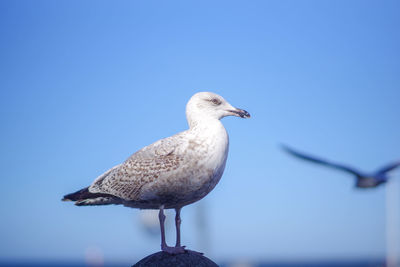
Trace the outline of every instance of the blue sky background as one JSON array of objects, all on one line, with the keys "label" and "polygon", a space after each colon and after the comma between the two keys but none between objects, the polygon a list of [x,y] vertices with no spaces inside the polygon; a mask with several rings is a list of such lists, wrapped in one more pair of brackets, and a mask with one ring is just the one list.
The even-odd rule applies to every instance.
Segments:
[{"label": "blue sky background", "polygon": [[[286,143],[303,151],[351,164],[365,170],[373,170],[400,157],[399,119],[400,111],[400,1],[353,1],[0,1],[0,166],[2,171],[0,182],[0,260],[84,260],[88,247],[100,250],[106,261],[135,261],[159,249],[159,237],[148,238],[137,219],[140,211],[115,206],[101,207],[78,207],[59,201],[63,195],[89,185],[97,175],[122,161],[143,146],[186,129],[185,106],[190,96],[199,91],[212,91],[220,94],[233,105],[248,110],[252,119],[224,118],[223,122],[230,135],[230,153],[224,175],[217,187],[201,202],[207,210],[206,218],[211,247],[206,249],[207,255],[217,261],[229,259],[271,260],[328,259],[349,259],[385,257],[385,187],[363,191],[352,188],[354,181],[345,174],[293,159],[280,150],[279,143]],[[193,250],[201,250],[196,239],[196,204],[183,209],[183,243]],[[172,244],[174,240],[172,231],[167,240]],[[398,170],[392,174],[400,179]]]}]

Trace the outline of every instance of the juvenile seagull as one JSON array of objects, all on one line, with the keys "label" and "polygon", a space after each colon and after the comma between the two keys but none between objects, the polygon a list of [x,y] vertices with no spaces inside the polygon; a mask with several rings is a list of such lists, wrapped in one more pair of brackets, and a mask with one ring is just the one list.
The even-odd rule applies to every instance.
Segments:
[{"label": "juvenile seagull", "polygon": [[[184,246],[181,246],[180,237],[180,212],[182,207],[200,200],[214,188],[223,174],[228,153],[229,140],[228,135],[220,119],[227,116],[237,116],[243,118],[249,118],[250,114],[244,110],[233,107],[219,95],[209,92],[200,92],[192,96],[186,107],[186,113],[189,129],[167,138],[158,141],[141,149],[128,158],[125,162],[110,169],[95,179],[91,185],[74,193],[64,196],[63,201],[74,201],[76,206],[120,204],[128,207],[144,209],[159,209],[159,219],[161,231],[161,250],[173,254],[185,253]],[[176,227],[176,244],[174,248],[166,245],[164,224],[165,218],[164,209],[175,209],[176,213],[175,221]]]},{"label": "juvenile seagull", "polygon": [[355,186],[359,188],[371,188],[376,187],[383,183],[387,182],[389,178],[388,176],[388,172],[400,166],[400,162],[391,163],[372,173],[364,173],[357,170],[353,168],[340,164],[334,163],[311,156],[301,153],[290,148],[286,146],[282,145],[283,149],[292,155],[301,159],[306,160],[341,170],[350,173],[356,177],[356,182]]}]

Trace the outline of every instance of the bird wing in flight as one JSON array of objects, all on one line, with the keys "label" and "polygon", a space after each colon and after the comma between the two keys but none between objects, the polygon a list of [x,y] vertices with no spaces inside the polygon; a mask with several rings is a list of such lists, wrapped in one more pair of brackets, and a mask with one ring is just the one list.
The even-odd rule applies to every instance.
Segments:
[{"label": "bird wing in flight", "polygon": [[383,167],[377,171],[377,174],[384,174],[400,166],[400,161],[393,163],[387,165]]},{"label": "bird wing in flight", "polygon": [[345,166],[341,164],[333,163],[326,160],[321,159],[311,156],[298,152],[284,145],[282,145],[283,149],[292,155],[301,159],[310,161],[316,163],[331,167],[342,170],[357,176],[358,177],[364,176],[358,171],[350,167]]}]

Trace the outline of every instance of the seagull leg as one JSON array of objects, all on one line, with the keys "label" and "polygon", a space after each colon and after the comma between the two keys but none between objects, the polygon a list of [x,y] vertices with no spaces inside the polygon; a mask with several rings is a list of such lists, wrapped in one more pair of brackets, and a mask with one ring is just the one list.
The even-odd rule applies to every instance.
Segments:
[{"label": "seagull leg", "polygon": [[176,213],[175,219],[176,231],[176,243],[175,247],[181,247],[181,243],[180,228],[181,220],[180,215],[181,207],[175,209]]},{"label": "seagull leg", "polygon": [[[181,246],[181,242],[180,227],[181,223],[180,212],[182,207],[180,207],[175,209],[176,213],[175,219],[176,231],[176,243],[175,248],[178,249],[183,249],[185,252],[185,246]],[[203,253],[194,251],[189,251],[192,253],[198,254],[199,255],[203,255]]]},{"label": "seagull leg", "polygon": [[159,210],[159,219],[161,231],[161,247],[163,251],[163,247],[167,247],[165,237],[165,229],[164,225],[165,219],[166,218],[163,211],[164,209],[164,205],[162,205]]},{"label": "seagull leg", "polygon": [[170,254],[180,254],[185,252],[184,247],[171,247],[167,246],[165,236],[165,229],[164,225],[165,219],[166,218],[164,214],[164,205],[163,205],[161,206],[160,207],[159,213],[159,217],[161,232],[161,250]]}]

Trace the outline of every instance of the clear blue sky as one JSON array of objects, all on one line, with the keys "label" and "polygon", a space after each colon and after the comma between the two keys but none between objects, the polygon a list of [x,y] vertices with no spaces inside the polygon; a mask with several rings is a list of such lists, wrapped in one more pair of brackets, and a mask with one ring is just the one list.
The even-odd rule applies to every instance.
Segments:
[{"label": "clear blue sky", "polygon": [[[252,259],[319,259],[383,257],[385,252],[385,187],[367,191],[354,190],[352,179],[345,174],[298,161],[283,153],[277,145],[282,142],[311,153],[351,164],[365,170],[371,170],[400,157],[400,15],[400,1],[356,1],[0,1],[0,166],[2,171],[0,182],[0,260],[60,259],[83,260],[88,246],[102,250],[106,261],[125,260],[131,263],[159,249],[159,238],[147,238],[137,220],[140,211],[121,207],[78,207],[59,201],[63,195],[89,185],[97,175],[125,159],[143,146],[186,129],[185,104],[192,94],[199,91],[212,91],[220,94],[233,105],[248,110],[252,119],[226,118],[222,120],[230,135],[230,152],[224,176],[213,192],[204,199],[211,242],[208,255],[216,260],[237,258]],[[195,205],[183,209],[183,243],[196,250],[194,223]],[[168,237],[170,244],[174,242],[172,234]]]}]

